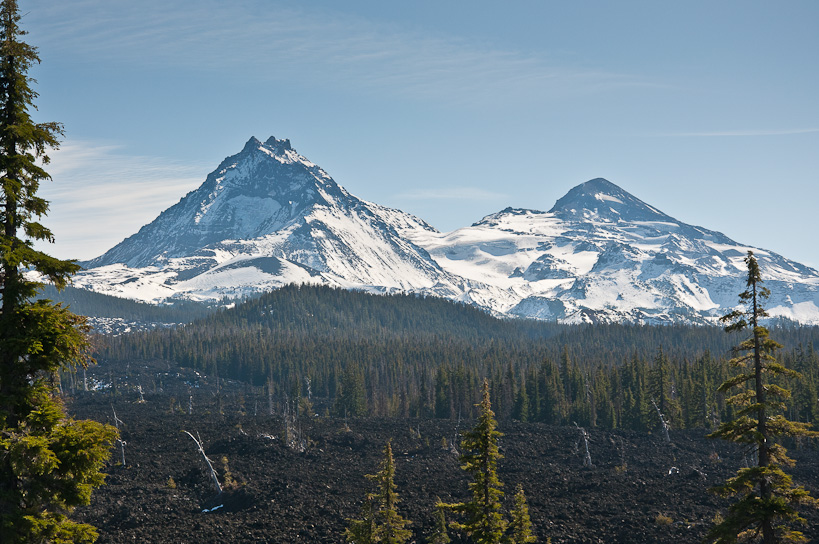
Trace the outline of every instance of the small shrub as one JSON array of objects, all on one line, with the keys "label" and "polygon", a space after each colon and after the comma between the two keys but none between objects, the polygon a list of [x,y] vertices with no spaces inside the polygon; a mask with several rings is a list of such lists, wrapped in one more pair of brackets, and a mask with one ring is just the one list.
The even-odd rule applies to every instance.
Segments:
[{"label": "small shrub", "polygon": [[658,513],[658,514],[655,519],[655,523],[660,526],[670,525],[673,521],[672,518],[661,513]]},{"label": "small shrub", "polygon": [[175,481],[172,476],[169,476],[166,485],[169,489],[176,489],[177,485]]},{"label": "small shrub", "polygon": [[239,484],[233,477],[229,469],[228,464],[228,458],[224,455],[221,460],[223,465],[224,474],[223,479],[224,483],[223,487],[226,489],[233,489],[238,488]]}]

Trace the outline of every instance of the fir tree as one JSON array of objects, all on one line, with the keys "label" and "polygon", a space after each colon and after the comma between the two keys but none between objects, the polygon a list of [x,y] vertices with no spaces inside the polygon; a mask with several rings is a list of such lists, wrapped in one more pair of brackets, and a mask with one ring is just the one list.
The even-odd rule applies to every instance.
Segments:
[{"label": "fir tree", "polygon": [[335,413],[340,416],[362,416],[367,415],[367,394],[365,382],[364,373],[360,365],[356,364],[349,364],[342,375],[341,390],[336,399],[334,406]]},{"label": "fir tree", "polygon": [[76,262],[56,259],[32,247],[36,240],[53,241],[52,232],[38,222],[48,209],[48,202],[37,196],[40,182],[51,178],[43,167],[49,163],[46,150],[56,147],[63,128],[57,123],[34,123],[29,112],[37,95],[27,74],[32,65],[40,61],[36,49],[21,40],[25,33],[19,26],[20,17],[16,0],[1,0],[0,7],[0,222],[0,291],[3,300],[0,309],[0,541],[5,543],[58,542],[93,542],[97,535],[93,526],[72,522],[66,517],[77,505],[88,504],[92,490],[103,483],[104,476],[100,471],[116,435],[114,427],[68,418],[53,389],[59,370],[86,365],[90,360],[86,320],[47,300],[34,300],[43,284],[28,278],[27,272],[34,272],[60,289],[79,268]]},{"label": "fir tree", "polygon": [[506,544],[523,544],[536,542],[536,538],[532,534],[531,522],[525,495],[522,485],[518,485],[515,497],[513,510],[511,512],[511,519],[508,529],[508,534],[506,540]]},{"label": "fir tree", "polygon": [[463,515],[467,518],[463,523],[453,522],[452,527],[463,532],[478,544],[500,544],[507,524],[501,512],[502,485],[497,476],[497,462],[502,457],[498,448],[498,440],[501,435],[496,429],[497,424],[491,407],[488,380],[484,379],[482,390],[482,402],[478,405],[479,413],[477,424],[472,430],[465,432],[461,444],[462,454],[460,458],[462,469],[471,474],[475,480],[468,485],[472,494],[472,499],[466,502],[441,505]]},{"label": "fir tree", "polygon": [[345,533],[348,542],[359,544],[379,543],[390,544],[403,544],[411,537],[412,532],[405,527],[410,523],[401,517],[397,510],[398,496],[394,482],[395,466],[390,441],[384,449],[384,459],[377,474],[366,476],[376,482],[376,491],[365,498],[362,520],[351,520],[351,524]]},{"label": "fir tree", "polygon": [[429,544],[448,544],[452,541],[448,534],[445,510],[439,498],[435,503],[437,504],[434,516],[435,522],[434,530],[429,541]]},{"label": "fir tree", "polygon": [[363,503],[361,513],[361,519],[351,519],[349,527],[345,531],[344,535],[347,542],[355,544],[374,544],[375,522],[372,500],[372,496],[368,495]]},{"label": "fir tree", "polygon": [[752,541],[767,544],[805,541],[803,534],[789,527],[794,522],[805,522],[795,509],[799,504],[816,506],[817,502],[804,488],[793,485],[791,477],[783,471],[782,466],[792,466],[793,460],[787,457],[785,448],[773,440],[779,436],[814,436],[818,434],[808,430],[809,424],[789,421],[781,413],[785,408],[784,400],[790,397],[790,391],[770,382],[769,377],[799,375],[777,362],[773,354],[781,345],[769,338],[769,331],[758,321],[768,315],[762,305],[771,292],[763,286],[758,262],[750,250],[745,260],[748,271],[746,289],[739,296],[743,309],[733,311],[722,318],[728,332],[750,330],[751,336],[734,348],[735,357],[729,363],[741,372],[730,378],[719,387],[720,392],[740,390],[726,402],[737,407],[736,418],[724,423],[710,436],[749,445],[756,451],[757,466],[740,469],[737,475],[713,490],[722,496],[739,496],[738,501],[731,505],[723,521],[712,528],[708,535],[709,540],[719,543],[747,542]]}]

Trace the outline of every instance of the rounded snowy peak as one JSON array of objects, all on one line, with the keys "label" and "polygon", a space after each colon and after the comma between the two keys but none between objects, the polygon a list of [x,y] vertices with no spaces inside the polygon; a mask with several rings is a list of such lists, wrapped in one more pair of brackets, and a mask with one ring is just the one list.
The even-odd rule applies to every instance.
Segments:
[{"label": "rounded snowy peak", "polygon": [[556,202],[550,212],[565,220],[587,220],[607,222],[630,221],[663,221],[676,222],[674,219],[642,201],[608,180],[601,178],[596,178],[576,186]]}]

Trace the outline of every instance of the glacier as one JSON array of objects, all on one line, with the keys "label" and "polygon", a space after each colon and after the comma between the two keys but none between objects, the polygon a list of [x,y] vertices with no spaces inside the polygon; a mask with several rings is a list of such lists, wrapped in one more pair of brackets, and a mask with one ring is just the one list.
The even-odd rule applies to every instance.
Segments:
[{"label": "glacier", "polygon": [[618,322],[653,324],[713,323],[737,303],[737,294],[744,289],[745,256],[750,249],[758,258],[764,281],[773,293],[768,305],[770,315],[808,324],[819,324],[819,272],[767,250],[735,242],[723,234],[676,220],[605,179],[597,178],[575,186],[548,211],[507,208],[455,231],[443,234],[416,216],[356,198],[335,182],[324,170],[295,151],[288,140],[272,137],[264,142],[252,137],[238,154],[226,158],[197,188],[132,235],[102,255],[84,263],[74,285],[103,293],[155,303],[184,299],[207,301],[247,297],[291,283],[316,283],[377,293],[406,292],[442,297],[479,307],[499,316],[553,320],[567,323]]}]

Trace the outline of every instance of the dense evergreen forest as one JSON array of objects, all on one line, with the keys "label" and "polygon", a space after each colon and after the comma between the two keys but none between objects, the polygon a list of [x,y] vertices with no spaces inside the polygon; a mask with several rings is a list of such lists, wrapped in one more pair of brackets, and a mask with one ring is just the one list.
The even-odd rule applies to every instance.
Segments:
[{"label": "dense evergreen forest", "polygon": [[101,318],[120,318],[130,322],[161,323],[187,323],[213,313],[218,305],[211,305],[189,301],[177,301],[172,304],[155,305],[103,294],[70,286],[66,286],[62,292],[50,285],[46,285],[43,291],[42,298],[65,304],[76,314]]},{"label": "dense evergreen forest", "polygon": [[[473,418],[482,379],[487,376],[492,383],[492,405],[500,419],[650,431],[660,425],[660,412],[673,428],[710,428],[733,415],[716,388],[732,373],[727,364],[733,346],[743,339],[716,327],[605,325],[570,325],[518,320],[498,320],[472,307],[444,300],[406,295],[374,295],[325,287],[289,286],[176,328],[104,338],[96,356],[103,361],[165,360],[215,376],[245,381],[257,388],[260,395],[299,401],[303,410],[324,409],[336,414],[402,417]],[[794,392],[788,403],[788,418],[799,421],[813,421],[816,415],[819,357],[815,350],[819,335],[817,327],[774,327],[771,336],[785,346],[780,357],[787,366],[802,373],[802,378],[782,384]]]}]

